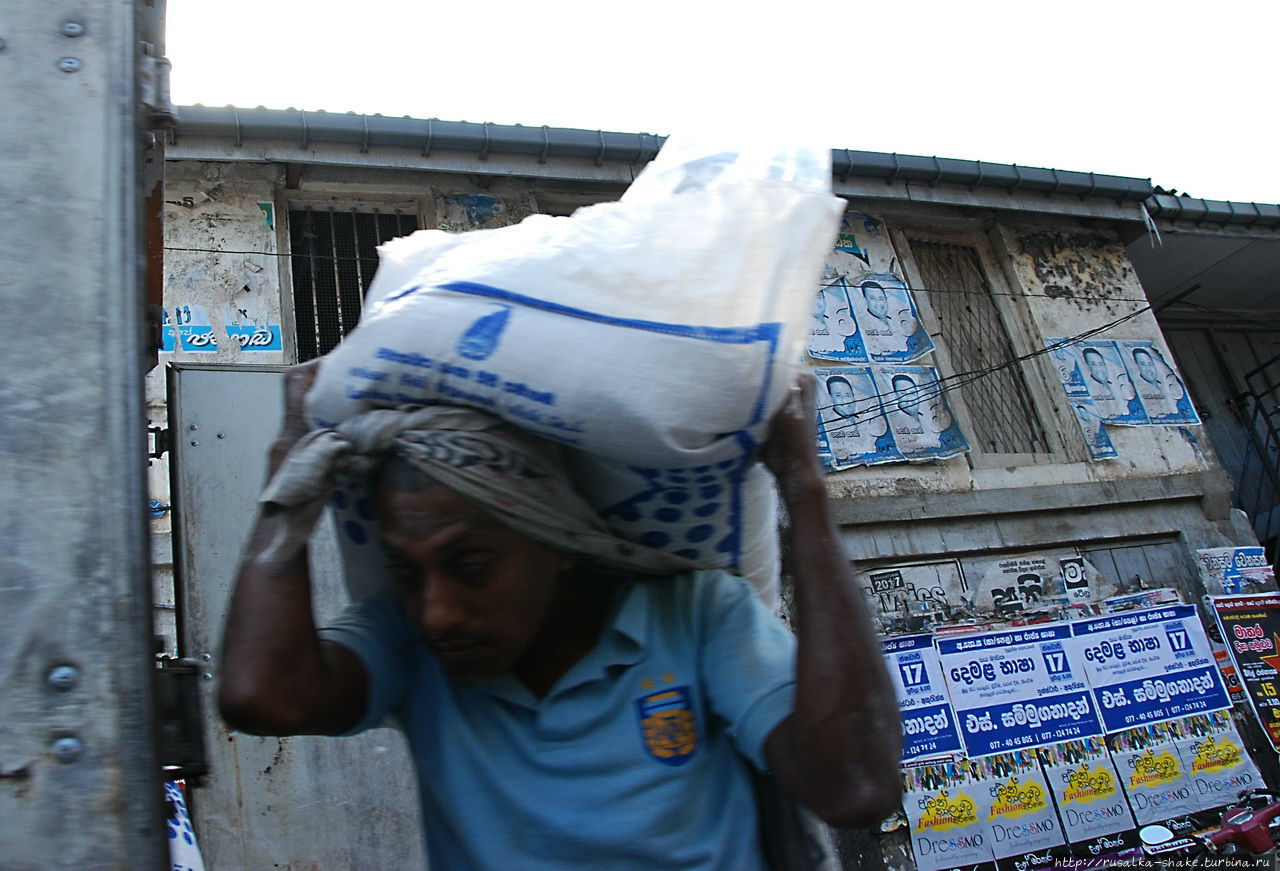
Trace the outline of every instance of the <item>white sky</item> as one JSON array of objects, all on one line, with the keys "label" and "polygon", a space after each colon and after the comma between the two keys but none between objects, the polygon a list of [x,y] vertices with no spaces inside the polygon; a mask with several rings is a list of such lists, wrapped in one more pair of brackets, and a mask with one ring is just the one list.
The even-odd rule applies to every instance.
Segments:
[{"label": "white sky", "polygon": [[1280,5],[1276,0],[1114,0],[1061,3],[1044,0],[880,0],[786,0],[772,4],[710,0],[635,3],[489,0],[168,0],[167,55],[171,61],[174,103],[357,112],[666,134],[696,125],[730,125],[750,132],[789,126],[830,147],[961,158],[1141,177],[1198,197],[1280,203],[1280,115],[1275,74]]}]

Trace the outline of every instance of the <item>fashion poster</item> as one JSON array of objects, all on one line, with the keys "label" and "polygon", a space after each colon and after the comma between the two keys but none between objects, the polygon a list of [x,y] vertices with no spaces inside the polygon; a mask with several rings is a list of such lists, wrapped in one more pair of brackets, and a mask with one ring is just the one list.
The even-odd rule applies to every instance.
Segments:
[{"label": "fashion poster", "polygon": [[812,370],[821,387],[818,393],[818,422],[819,454],[827,469],[833,471],[859,466],[899,461],[903,459],[889,433],[888,424],[870,366],[857,367],[821,368]]},{"label": "fashion poster", "polygon": [[1034,751],[1018,751],[988,756],[973,763],[979,774],[979,782],[985,786],[990,800],[990,809],[987,822],[991,833],[993,853],[1000,871],[1026,871],[1052,867],[1070,855],[1062,828],[1054,808],[1051,793]]},{"label": "fashion poster", "polygon": [[1146,340],[1119,340],[1114,343],[1119,350],[1119,355],[1128,373],[1129,381],[1134,387],[1150,422],[1157,425],[1199,425],[1200,421],[1184,383],[1155,341]]},{"label": "fashion poster", "polygon": [[935,368],[924,366],[880,366],[875,370],[881,390],[882,401],[890,431],[899,453],[907,460],[945,459],[969,451],[970,447],[947,403],[945,393]]},{"label": "fashion poster", "polygon": [[1256,788],[1266,788],[1260,772],[1246,751],[1229,713],[1223,711],[1184,718],[1167,724],[1183,765],[1192,782],[1194,801],[1198,810],[1205,811],[1223,807],[1235,801],[1240,792]]},{"label": "fashion poster", "polygon": [[948,869],[971,869],[975,871],[994,871],[995,866],[991,833],[987,823],[992,803],[988,785],[975,775],[973,764],[966,760],[928,763],[903,769],[904,805],[909,824],[911,844],[917,871],[944,871]]},{"label": "fashion poster", "polygon": [[1165,723],[1159,723],[1107,735],[1107,741],[1115,767],[1139,826],[1182,818],[1197,811],[1193,786]]},{"label": "fashion poster", "polygon": [[1139,846],[1135,823],[1104,740],[1096,736],[1048,746],[1039,750],[1047,781],[1053,793],[1071,850],[1077,858],[1096,859],[1121,853]]}]

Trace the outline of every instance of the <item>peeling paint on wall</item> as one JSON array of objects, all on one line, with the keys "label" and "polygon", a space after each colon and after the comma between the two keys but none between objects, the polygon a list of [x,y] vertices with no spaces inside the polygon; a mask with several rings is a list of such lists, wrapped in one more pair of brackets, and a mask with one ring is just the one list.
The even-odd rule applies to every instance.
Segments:
[{"label": "peeling paint on wall", "polygon": [[1048,297],[1087,299],[1114,295],[1115,290],[1135,280],[1133,270],[1122,247],[1100,235],[1090,233],[1043,231],[1020,235],[1021,253],[1026,258]]}]

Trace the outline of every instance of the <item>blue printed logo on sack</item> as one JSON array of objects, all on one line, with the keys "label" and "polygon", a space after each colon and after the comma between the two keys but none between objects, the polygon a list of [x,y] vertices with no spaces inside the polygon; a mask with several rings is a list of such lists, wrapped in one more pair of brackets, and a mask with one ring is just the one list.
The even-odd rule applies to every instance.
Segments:
[{"label": "blue printed logo on sack", "polygon": [[687,763],[698,747],[698,734],[696,721],[686,685],[658,692],[636,699],[637,714],[646,750],[656,760],[670,766],[677,766]]},{"label": "blue printed logo on sack", "polygon": [[511,306],[502,306],[496,311],[477,319],[467,330],[460,339],[456,347],[457,353],[463,357],[472,360],[483,360],[492,355],[497,348],[502,334],[510,317]]}]

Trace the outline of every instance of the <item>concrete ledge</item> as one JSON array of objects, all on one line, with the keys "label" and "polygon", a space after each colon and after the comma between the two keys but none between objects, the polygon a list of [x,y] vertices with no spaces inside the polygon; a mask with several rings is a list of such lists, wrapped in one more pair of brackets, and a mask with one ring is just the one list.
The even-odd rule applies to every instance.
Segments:
[{"label": "concrete ledge", "polygon": [[929,521],[1059,511],[1075,511],[1101,506],[1114,507],[1126,504],[1192,500],[1204,500],[1207,520],[1220,520],[1226,518],[1230,505],[1230,485],[1219,471],[1207,471],[1181,475],[938,494],[920,494],[862,499],[843,497],[833,499],[835,520],[843,527],[892,522]]}]

